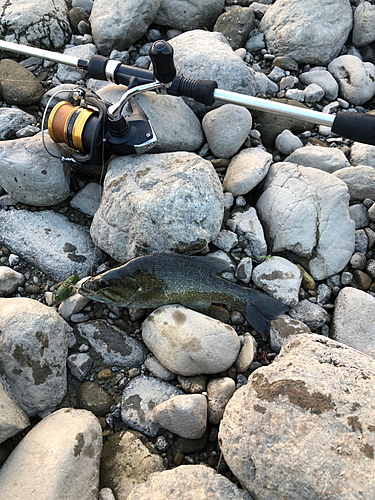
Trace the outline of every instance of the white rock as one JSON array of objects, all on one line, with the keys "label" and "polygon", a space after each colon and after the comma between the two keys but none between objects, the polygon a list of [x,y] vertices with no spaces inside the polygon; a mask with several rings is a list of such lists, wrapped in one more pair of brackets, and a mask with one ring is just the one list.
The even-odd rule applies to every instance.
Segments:
[{"label": "white rock", "polygon": [[199,313],[178,305],[171,305],[161,307],[149,315],[142,325],[142,338],[149,349],[166,368],[175,373],[187,376],[202,374],[218,373],[230,367],[236,359],[240,348],[240,344],[237,334],[230,326]]},{"label": "white rock", "polygon": [[374,29],[375,19],[375,6],[368,1],[363,1],[365,2],[359,4],[355,10],[354,15],[354,22],[352,40],[353,44],[357,47],[362,47],[368,44],[371,44],[375,39],[375,33]]},{"label": "white rock", "polygon": [[262,181],[266,175],[272,162],[272,155],[260,147],[256,147],[243,150],[230,161],[223,183],[223,190],[233,193],[233,196],[237,196],[246,194]]},{"label": "white rock", "polygon": [[319,146],[307,145],[296,150],[285,159],[286,162],[293,163],[307,167],[316,168],[332,174],[335,171],[351,166],[350,165],[344,153],[339,148],[331,148]]},{"label": "white rock", "polygon": [[254,359],[256,352],[257,347],[257,343],[253,336],[249,333],[245,333],[241,339],[242,346],[238,356],[234,365],[238,373],[244,373],[250,366]]},{"label": "white rock", "polygon": [[79,191],[74,196],[69,203],[71,207],[75,208],[88,215],[93,217],[99,207],[102,193],[102,186],[95,182],[90,182]]},{"label": "white rock", "polygon": [[314,83],[312,83],[307,86],[304,90],[305,98],[304,97],[305,102],[309,103],[313,103],[318,102],[324,97],[325,93],[323,89],[318,84]]},{"label": "white rock", "polygon": [[331,73],[324,68],[316,67],[318,68],[312,68],[309,72],[303,73],[298,76],[301,82],[306,85],[312,84],[316,84],[320,86],[324,91],[326,98],[332,101],[337,98],[339,89],[338,84],[333,77]]},{"label": "white rock", "polygon": [[5,387],[0,380],[0,444],[9,438],[15,435],[22,430],[30,425],[29,419],[25,412],[20,407],[5,388]]},{"label": "white rock", "polygon": [[200,394],[191,394],[189,395],[183,395],[175,396],[161,403],[154,408],[153,415],[157,423],[162,427],[177,435],[187,439],[198,439],[202,437],[206,429],[207,421],[207,400],[205,396]]},{"label": "white rock", "polygon": [[207,386],[208,402],[208,418],[210,423],[214,424],[218,424],[221,420],[223,416],[225,408],[228,402],[232,396],[235,390],[235,384],[234,380],[228,377],[221,377],[223,378],[214,379],[209,382]]},{"label": "white rock", "polygon": [[304,146],[303,145],[302,141],[289,130],[285,130],[276,137],[275,144],[276,148],[284,155],[289,155],[296,150]]},{"label": "white rock", "polygon": [[351,164],[355,166],[360,165],[370,166],[375,168],[375,146],[365,144],[357,142],[354,142],[351,148],[350,157]]},{"label": "white rock", "polygon": [[176,375],[166,368],[158,361],[156,357],[152,356],[150,356],[145,360],[144,365],[150,372],[153,376],[162,380],[167,381],[173,380],[176,376]]},{"label": "white rock", "polygon": [[288,89],[285,94],[286,98],[295,100],[299,102],[303,102],[305,99],[305,94],[303,90],[297,89]]},{"label": "white rock", "polygon": [[371,199],[375,199],[375,169],[370,166],[360,166],[344,168],[332,174],[343,181],[347,185],[350,196],[352,200],[359,200],[361,201],[367,198]]},{"label": "white rock", "polygon": [[90,302],[90,298],[84,297],[78,293],[74,293],[74,294],[65,299],[59,306],[58,311],[63,318],[68,321],[72,315],[81,312],[84,307]]},{"label": "white rock", "polygon": [[229,252],[238,242],[238,237],[234,232],[230,231],[224,229],[222,230],[221,230],[217,237],[212,241],[215,246],[226,252]]},{"label": "white rock", "polygon": [[1,492],[4,498],[23,500],[30,500],[33,496],[39,500],[97,500],[99,485],[99,465],[102,446],[102,431],[98,420],[91,412],[69,408],[63,408],[47,417],[36,425],[24,438],[10,456],[0,471]]},{"label": "white rock", "polygon": [[266,254],[267,256],[267,244],[264,235],[263,229],[258,217],[256,210],[252,206],[245,212],[238,212],[233,216],[236,226],[236,232],[239,237],[239,241],[251,256],[257,262],[263,259]]},{"label": "white rock", "polygon": [[4,266],[0,266],[0,297],[7,296],[16,293],[17,289],[25,284],[25,279],[24,275],[8,267]]}]

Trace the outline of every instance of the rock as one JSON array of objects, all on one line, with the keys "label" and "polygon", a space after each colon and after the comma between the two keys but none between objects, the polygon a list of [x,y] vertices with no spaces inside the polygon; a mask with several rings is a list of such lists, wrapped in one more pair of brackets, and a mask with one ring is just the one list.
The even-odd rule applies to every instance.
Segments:
[{"label": "rock", "polygon": [[[236,92],[248,95],[255,95],[257,91],[256,83],[254,76],[255,72],[248,67],[245,62],[234,53],[223,35],[217,32],[214,33],[201,30],[194,30],[182,34],[170,40],[170,44],[174,47],[174,61],[178,75],[191,79],[207,79],[216,81],[220,89]],[[207,107],[190,99],[185,100],[194,111],[207,111]],[[206,2],[203,7],[206,9]]]},{"label": "rock", "polygon": [[126,500],[144,500],[149,497],[155,500],[186,498],[190,497],[208,500],[213,500],[219,498],[229,498],[235,500],[251,500],[249,494],[236,486],[228,479],[217,473],[211,468],[204,465],[182,465],[171,470],[153,474],[141,485],[134,487]]},{"label": "rock", "polygon": [[227,40],[233,50],[243,47],[248,38],[249,33],[255,28],[255,16],[251,8],[246,8],[236,7],[227,12],[225,12],[219,16],[214,26],[213,31],[217,31],[223,33]]},{"label": "rock", "polygon": [[272,253],[288,250],[303,258],[308,260],[309,273],[317,280],[321,280],[342,270],[350,259],[354,249],[354,222],[350,219],[348,207],[349,198],[346,185],[331,175],[319,170],[284,162],[272,165],[266,178],[263,192],[256,205],[261,220],[269,241]]},{"label": "rock", "polygon": [[357,166],[355,167],[350,167],[344,168],[334,173],[333,175],[344,182],[347,185],[351,200],[359,200],[361,201],[367,198],[371,199],[375,198],[375,168],[368,166]]},{"label": "rock", "polygon": [[113,402],[113,398],[102,388],[98,384],[94,382],[87,381],[80,385],[77,391],[77,403],[78,407],[85,409],[93,413],[98,417],[101,417],[108,413]]},{"label": "rock", "polygon": [[355,56],[349,55],[344,55],[335,59],[328,65],[328,69],[338,82],[340,90],[340,96],[353,105],[359,105],[363,104],[372,98],[375,93],[375,66],[371,63],[367,62],[363,62]]},{"label": "rock", "polygon": [[124,262],[134,257],[145,253],[174,251],[181,245],[188,249],[196,247],[197,243],[207,244],[219,233],[223,214],[223,196],[221,183],[211,163],[192,153],[181,152],[153,155],[118,157],[110,162],[105,180],[102,201],[91,226],[91,234],[94,242],[119,262]]},{"label": "rock", "polygon": [[130,381],[123,391],[121,405],[121,418],[126,425],[131,428],[139,431],[148,436],[155,437],[160,427],[156,422],[153,416],[153,411],[154,407],[173,396],[183,395],[181,390],[166,382],[161,381],[152,377],[139,376],[130,380]]},{"label": "rock", "polygon": [[302,83],[306,85],[315,84],[319,85],[324,91],[325,97],[331,101],[333,101],[337,98],[339,89],[336,81],[333,77],[331,73],[324,68],[316,67],[318,68],[313,68],[308,72],[303,73],[299,75],[299,79]]},{"label": "rock", "polygon": [[93,39],[101,54],[108,56],[113,49],[121,51],[128,48],[146,33],[148,27],[154,20],[157,12],[161,4],[161,0],[123,0],[120,4],[109,3],[105,0],[96,0],[91,10],[90,21]]},{"label": "rock", "polygon": [[[142,338],[146,345],[162,364],[172,372],[186,376],[202,374],[218,373],[225,370],[231,366],[237,357],[240,347],[240,343],[236,332],[228,325],[204,315],[178,305],[169,305],[161,307],[149,315],[142,325]],[[214,337],[216,342],[211,342]]]},{"label": "rock", "polygon": [[316,330],[331,320],[327,312],[320,306],[305,299],[301,301],[294,307],[289,310],[289,314],[292,318],[302,322],[309,327],[312,331]]},{"label": "rock", "polygon": [[267,254],[267,246],[264,235],[262,226],[258,218],[255,208],[251,207],[245,212],[238,212],[234,214],[232,220],[234,221],[240,244],[244,246],[247,255],[252,257],[257,262],[261,261]]},{"label": "rock", "polygon": [[[58,69],[56,75],[57,79],[62,83],[75,83],[83,77],[81,70],[75,67],[64,65],[66,64],[58,64]],[[97,49],[95,45],[91,43],[70,47],[64,50],[63,54],[72,56],[83,59],[89,59],[97,53]]]},{"label": "rock", "polygon": [[25,279],[24,275],[6,266],[0,266],[0,297],[5,297],[12,294],[16,293],[19,287],[23,286]]},{"label": "rock", "polygon": [[286,91],[285,96],[289,99],[297,101],[302,103],[305,99],[305,94],[303,90],[297,89],[290,89]]},{"label": "rock", "polygon": [[249,52],[254,53],[258,52],[266,48],[264,36],[264,35],[265,34],[256,32],[256,35],[250,37],[246,43],[245,45],[245,49]]},{"label": "rock", "polygon": [[369,290],[372,283],[372,279],[369,275],[364,272],[360,270],[354,270],[353,273],[353,285],[360,290],[364,291]]},{"label": "rock", "polygon": [[83,381],[85,377],[89,371],[93,363],[92,358],[86,353],[79,353],[70,355],[67,359],[67,364],[69,368],[72,375],[80,381]]},{"label": "rock", "polygon": [[[63,300],[59,306],[58,311],[61,317],[67,321],[69,320],[72,315],[80,312],[91,300],[85,297],[84,297],[78,293],[73,293],[72,295]],[[82,280],[75,285],[78,286]],[[85,280],[86,278],[82,279]]]},{"label": "rock", "polygon": [[375,39],[375,34],[373,28],[375,21],[375,6],[369,2],[365,1],[356,7],[354,14],[354,22],[352,38],[353,45],[357,47],[362,47],[368,44],[371,44]]},{"label": "rock", "polygon": [[250,132],[252,125],[252,116],[246,108],[232,104],[227,104],[217,109],[212,110],[204,116],[202,124],[210,149],[215,156],[223,158],[228,158],[236,154],[245,141]]},{"label": "rock", "polygon": [[203,3],[199,2],[192,2],[188,0],[161,0],[160,6],[153,23],[184,31],[199,29],[211,29],[224,7],[224,0],[207,0]]},{"label": "rock", "polygon": [[298,71],[299,67],[296,61],[295,62],[292,58],[285,56],[278,56],[273,60],[272,64],[275,68],[276,66],[286,71]]},{"label": "rock", "polygon": [[28,113],[19,109],[15,108],[2,107],[0,110],[0,140],[10,139],[15,136],[16,132],[20,129],[35,122],[35,118]]},{"label": "rock", "polygon": [[277,256],[275,256],[265,260],[260,264],[254,268],[252,275],[252,280],[257,287],[291,307],[295,306],[298,302],[299,290],[302,279],[302,274],[299,268],[288,260]]},{"label": "rock", "polygon": [[49,206],[58,204],[65,200],[70,194],[70,171],[68,167],[64,167],[60,159],[60,152],[58,146],[45,133],[45,142],[49,151],[58,157],[54,158],[47,154],[42,143],[42,134],[40,133],[34,136],[21,139],[0,142],[0,168],[1,184],[11,196],[19,202],[34,206]]},{"label": "rock", "polygon": [[11,396],[5,388],[5,387],[0,381],[0,406],[1,410],[0,419],[0,444],[7,440],[9,438],[17,434],[31,424],[28,417],[18,404]]},{"label": "rock", "polygon": [[116,500],[111,489],[109,488],[102,488],[99,492],[98,500]]},{"label": "rock", "polygon": [[304,90],[305,98],[305,102],[309,103],[313,103],[318,102],[324,97],[325,93],[325,92],[322,87],[315,83],[312,83],[307,86]]},{"label": "rock", "polygon": [[[49,109],[54,107],[58,102],[63,101],[69,101],[72,91],[78,88],[76,84],[65,83],[52,88],[46,92],[43,96],[41,100],[41,105],[44,109],[49,102]],[[58,94],[52,99],[50,103],[49,99],[55,94]]]},{"label": "rock", "polygon": [[123,430],[113,435],[104,443],[101,462],[101,480],[102,484],[110,487],[116,496],[116,500],[125,500],[133,487],[146,481],[150,474],[163,471],[165,468],[162,457],[160,457],[151,443],[141,434],[135,431]]},{"label": "rock", "polygon": [[369,222],[367,215],[367,210],[365,206],[363,204],[359,203],[360,204],[351,205],[349,208],[349,214],[352,220],[354,220],[355,224],[355,229],[359,229],[364,228],[368,226]]},{"label": "rock", "polygon": [[10,59],[2,59],[0,62],[0,88],[1,94],[5,102],[10,105],[16,105],[27,106],[38,103],[42,97],[43,93],[43,88],[41,84],[31,72],[16,62]]},{"label": "rock", "polygon": [[336,300],[334,313],[332,321],[331,332],[335,340],[375,358],[375,333],[373,319],[373,313],[375,305],[375,298],[361,290],[349,287],[341,290]]},{"label": "rock", "polygon": [[207,387],[208,401],[208,414],[209,422],[213,424],[219,424],[223,416],[225,408],[228,402],[232,396],[235,390],[235,384],[234,380],[228,377],[221,377],[223,378],[214,379],[210,381]]},{"label": "rock", "polygon": [[363,229],[360,229],[355,231],[355,251],[357,252],[366,253],[368,248],[368,237],[366,233]]},{"label": "rock", "polygon": [[256,353],[257,347],[257,343],[253,336],[249,333],[244,333],[244,335],[240,337],[242,346],[238,356],[234,365],[236,369],[237,373],[242,373],[246,372],[249,368],[254,359]]},{"label": "rock", "polygon": [[16,136],[18,139],[22,138],[31,137],[35,135],[41,131],[42,130],[38,127],[30,125],[27,125],[27,126],[20,129],[16,132]]},{"label": "rock", "polygon": [[307,325],[296,319],[294,319],[286,315],[281,315],[281,316],[271,321],[270,336],[270,344],[272,349],[276,352],[280,352],[281,347],[285,341],[289,339],[289,337],[300,334],[311,333],[310,329]]},{"label": "rock", "polygon": [[152,356],[150,356],[145,360],[144,365],[145,367],[151,374],[154,377],[162,380],[167,381],[173,380],[176,376],[176,375],[167,369],[158,361],[156,357]]},{"label": "rock", "polygon": [[[101,428],[99,422],[91,412],[69,408],[63,408],[47,417],[30,430],[13,452],[1,469],[0,474],[1,491],[5,498],[16,498],[20,500],[28,500],[34,496],[41,500],[77,500],[96,500],[99,488],[99,465],[102,446]],[[18,481],[21,476],[23,481]]]},{"label": "rock", "polygon": [[[188,151],[194,151],[202,145],[203,141],[203,134],[201,125],[199,120],[191,109],[187,106],[182,98],[172,96],[156,94],[152,92],[147,92],[135,97],[137,101],[146,114],[151,123],[157,138],[157,143],[152,152],[159,152]],[[127,87],[112,84],[114,85],[109,85],[98,91],[98,95],[108,102],[117,102],[122,96]]]},{"label": "rock", "polygon": [[223,229],[213,241],[213,244],[223,251],[229,252],[238,242],[238,238],[236,234],[231,231],[230,231]]},{"label": "rock", "polygon": [[348,168],[350,165],[344,153],[339,148],[329,148],[321,146],[307,145],[296,150],[289,155],[285,160],[287,162],[293,163],[307,167],[315,168],[331,173],[341,169]]},{"label": "rock", "polygon": [[93,0],[73,0],[72,2],[72,6],[73,8],[77,7],[78,8],[83,12],[88,15],[90,14],[93,6]]},{"label": "rock", "polygon": [[9,298],[0,300],[0,330],[2,334],[0,338],[0,365],[3,372],[17,401],[23,410],[30,416],[52,411],[65,395],[67,387],[66,372],[66,359],[68,354],[67,337],[70,327],[54,310],[34,300],[26,298]]},{"label": "rock", "polygon": [[[326,496],[328,490],[331,500],[347,500],[363,496],[365,483],[367,496],[371,497],[375,492],[372,455],[375,442],[373,427],[367,423],[374,410],[374,389],[375,365],[372,359],[339,343],[319,335],[306,334],[294,336],[284,344],[280,353],[271,365],[257,370],[250,376],[247,385],[237,391],[228,404],[220,427],[219,440],[225,461],[242,485],[256,498],[267,500],[278,498],[293,498],[297,489],[299,500],[317,500]],[[284,451],[278,455],[273,452],[280,447]],[[280,481],[280,475],[285,475],[288,480]],[[349,391],[348,387],[356,387],[355,391]],[[303,444],[297,451],[296,443]]]},{"label": "rock", "polygon": [[359,252],[355,252],[352,257],[350,261],[350,263],[354,270],[355,269],[359,269],[361,270],[365,269],[367,261],[366,256],[363,254]]},{"label": "rock", "polygon": [[282,154],[289,155],[299,148],[303,147],[302,141],[289,130],[285,130],[276,137],[275,144],[276,147]]},{"label": "rock", "polygon": [[244,149],[231,160],[225,175],[223,183],[223,189],[231,193],[235,196],[243,195],[248,193],[262,181],[266,175],[272,162],[272,155],[260,147]]},{"label": "rock", "polygon": [[98,265],[102,258],[102,253],[95,248],[91,240],[88,230],[84,227],[72,223],[63,215],[47,210],[40,212],[30,212],[26,210],[17,210],[11,209],[7,211],[0,210],[0,241],[14,253],[18,255],[57,281],[62,281],[72,274],[77,274],[81,276],[88,276],[92,268]]},{"label": "rock", "polygon": [[254,78],[256,83],[256,93],[259,94],[272,94],[277,93],[279,89],[278,85],[268,78],[264,73],[255,71],[253,75]]},{"label": "rock", "polygon": [[301,0],[279,0],[267,10],[260,24],[260,29],[265,35],[268,51],[277,56],[287,56],[299,63],[326,65],[339,54],[350,33],[353,22],[352,12],[350,4],[347,0],[328,0],[323,4],[318,0],[313,0],[307,5]]},{"label": "rock", "polygon": [[252,273],[253,266],[252,265],[252,259],[249,257],[245,257],[243,258],[242,258],[237,267],[236,272],[236,277],[245,284],[247,284],[250,282]]},{"label": "rock", "polygon": [[200,394],[206,391],[207,375],[200,375],[185,377],[181,375],[177,375],[177,379],[182,389],[185,393],[194,394]]},{"label": "rock", "polygon": [[361,165],[370,166],[375,168],[375,146],[365,144],[357,142],[354,142],[351,148],[350,156],[351,164],[355,166]]},{"label": "rock", "polygon": [[26,0],[11,1],[10,2],[2,1],[2,11],[0,17],[0,34],[2,38],[6,37],[8,41],[40,47],[48,49],[59,49],[70,39],[71,31],[69,21],[67,17],[68,10],[64,0],[40,0],[37,5]]},{"label": "rock", "polygon": [[82,323],[76,326],[80,335],[89,342],[94,350],[102,359],[105,364],[110,366],[115,365],[123,367],[127,369],[140,366],[145,358],[145,349],[141,343],[127,334],[125,332],[103,320],[95,320]]},{"label": "rock", "polygon": [[207,418],[207,401],[205,396],[200,394],[194,394],[190,395],[183,395],[175,396],[155,406],[153,413],[154,419],[160,426],[177,435],[187,439],[198,439],[202,437],[206,430]]},{"label": "rock", "polygon": [[93,217],[99,207],[102,193],[102,186],[99,184],[94,182],[90,182],[79,191],[75,195],[71,200],[69,204],[72,207],[79,210],[87,215]]}]

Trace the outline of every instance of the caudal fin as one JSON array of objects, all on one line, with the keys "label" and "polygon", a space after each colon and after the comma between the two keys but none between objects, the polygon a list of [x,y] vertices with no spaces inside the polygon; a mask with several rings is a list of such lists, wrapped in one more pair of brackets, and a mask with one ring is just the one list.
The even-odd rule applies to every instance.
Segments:
[{"label": "caudal fin", "polygon": [[270,320],[278,317],[288,311],[288,307],[280,301],[260,291],[251,288],[246,290],[246,296],[245,309],[244,313],[247,320],[252,327],[259,333],[269,336],[270,330]]}]

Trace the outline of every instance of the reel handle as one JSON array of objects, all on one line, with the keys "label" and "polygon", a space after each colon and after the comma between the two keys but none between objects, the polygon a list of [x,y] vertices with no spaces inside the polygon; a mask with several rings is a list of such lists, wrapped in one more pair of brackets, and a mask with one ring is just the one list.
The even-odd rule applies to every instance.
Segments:
[{"label": "reel handle", "polygon": [[171,45],[165,41],[161,40],[155,42],[152,46],[149,52],[150,57],[153,65],[153,72],[156,79],[160,82],[166,84],[171,82],[175,78],[176,74],[176,69],[174,65],[173,56],[173,49]]}]

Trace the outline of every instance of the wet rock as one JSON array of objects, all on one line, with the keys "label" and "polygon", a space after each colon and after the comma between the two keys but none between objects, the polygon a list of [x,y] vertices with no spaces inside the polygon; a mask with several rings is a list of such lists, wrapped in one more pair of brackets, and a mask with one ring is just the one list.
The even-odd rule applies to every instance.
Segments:
[{"label": "wet rock", "polygon": [[[296,335],[285,343],[280,353],[272,364],[255,371],[249,378],[248,384],[237,391],[228,404],[220,428],[219,438],[225,460],[239,481],[254,497],[269,500],[279,497],[292,498],[298,488],[300,500],[317,500],[325,496],[329,490],[332,500],[348,500],[362,495],[366,484],[366,495],[371,497],[375,492],[372,455],[375,442],[375,435],[368,419],[374,410],[374,390],[375,364],[370,358],[341,344],[319,335]],[[283,451],[280,455],[275,456],[275,450],[281,447]],[[280,474],[284,474],[288,481],[280,481]],[[296,443],[304,443],[303,447],[296,447]],[[337,466],[341,473],[336,475]],[[355,391],[347,390],[353,386]]]},{"label": "wet rock", "polygon": [[79,407],[94,413],[97,417],[101,417],[108,413],[110,408],[113,403],[113,398],[103,389],[96,383],[88,381],[80,385],[77,391],[77,404]]},{"label": "wet rock", "polygon": [[333,175],[344,182],[347,185],[351,200],[359,200],[361,201],[367,198],[375,198],[375,168],[371,166],[366,166],[362,165],[360,166],[343,168],[333,173]]},{"label": "wet rock", "polygon": [[293,163],[307,167],[319,169],[329,173],[332,173],[338,170],[350,167],[350,165],[345,155],[340,149],[334,148],[330,148],[319,146],[307,145],[292,152],[285,160],[287,162]]},{"label": "wet rock", "polygon": [[296,319],[294,319],[286,315],[281,315],[281,316],[271,321],[270,336],[270,344],[272,349],[276,352],[280,352],[281,347],[285,341],[289,339],[289,337],[296,335],[307,333],[311,333],[310,329],[307,325]]},{"label": "wet rock", "polygon": [[2,59],[0,62],[0,88],[1,94],[5,102],[10,105],[30,106],[39,102],[43,94],[43,88],[41,84],[33,74],[33,73],[11,59]]},{"label": "wet rock", "polygon": [[1,381],[0,382],[0,406],[1,410],[0,419],[0,444],[9,438],[15,435],[25,428],[29,426],[30,422],[28,417],[15,400],[11,396]]},{"label": "wet rock", "polygon": [[224,6],[224,0],[207,0],[203,3],[199,2],[192,2],[188,0],[161,0],[160,6],[154,21],[156,24],[184,31],[199,29],[211,29],[216,20],[221,13]]},{"label": "wet rock", "polygon": [[67,387],[66,372],[66,359],[68,354],[67,337],[70,327],[54,310],[34,300],[26,298],[9,298],[0,300],[0,329],[2,333],[0,340],[0,365],[3,372],[17,401],[23,410],[30,416],[52,411],[65,395]]},{"label": "wet rock", "polygon": [[357,105],[363,104],[372,98],[375,93],[375,66],[371,63],[367,62],[363,62],[355,56],[351,55],[344,55],[335,59],[328,65],[328,69],[339,83],[340,92],[340,96],[352,104]]},{"label": "wet rock", "polygon": [[0,297],[5,297],[12,294],[17,292],[18,288],[24,285],[25,279],[24,275],[8,267],[4,266],[0,266]]},{"label": "wet rock", "polygon": [[218,17],[213,30],[223,33],[233,50],[237,50],[238,48],[243,47],[248,38],[249,33],[255,26],[255,16],[252,9],[248,8],[235,7],[228,12],[223,13]]},{"label": "wet rock", "polygon": [[102,446],[101,426],[93,414],[84,410],[78,410],[70,408],[63,408],[47,417],[36,425],[23,439],[0,470],[1,493],[6,498],[16,498],[20,500],[30,500],[34,495],[40,500],[77,500],[97,500],[99,485],[99,465]]}]

